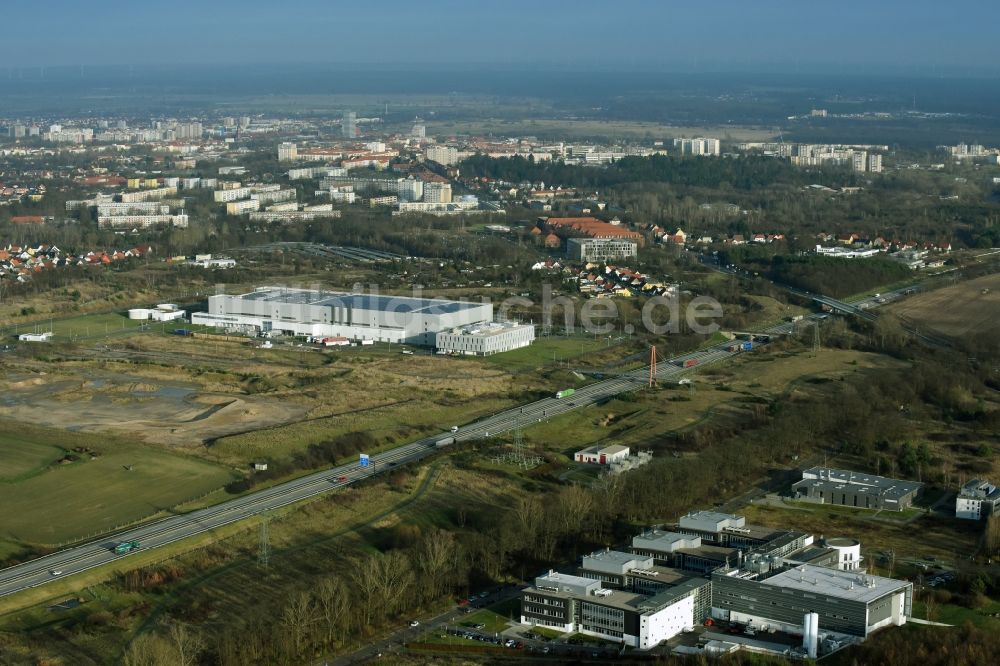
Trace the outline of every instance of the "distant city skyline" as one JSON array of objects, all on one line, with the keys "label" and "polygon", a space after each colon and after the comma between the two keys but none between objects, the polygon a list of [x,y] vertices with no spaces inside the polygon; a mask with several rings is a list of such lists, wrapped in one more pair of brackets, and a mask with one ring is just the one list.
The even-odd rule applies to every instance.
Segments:
[{"label": "distant city skyline", "polygon": [[300,0],[278,4],[261,0],[218,0],[213,3],[178,0],[167,4],[135,3],[95,11],[95,6],[70,0],[8,0],[4,7],[5,38],[0,44],[0,70],[65,66],[134,65],[138,70],[151,65],[342,64],[456,66],[537,66],[547,69],[573,68],[746,71],[754,69],[789,72],[858,70],[858,74],[896,72],[934,76],[1000,74],[1000,43],[990,37],[988,26],[1000,24],[1000,4],[962,0],[944,3],[921,0],[888,0],[878,3],[848,0],[836,3],[807,3],[778,0],[721,0],[696,4],[619,0],[614,3],[592,0],[533,2],[521,0],[487,3],[434,0],[422,3],[387,0],[352,3]]}]

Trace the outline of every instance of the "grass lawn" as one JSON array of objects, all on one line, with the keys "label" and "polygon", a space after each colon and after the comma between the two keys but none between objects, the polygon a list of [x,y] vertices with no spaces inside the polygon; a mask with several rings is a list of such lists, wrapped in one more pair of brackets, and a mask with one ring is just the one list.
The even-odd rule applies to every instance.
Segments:
[{"label": "grass lawn", "polygon": [[531,369],[562,361],[566,361],[608,348],[607,341],[600,339],[596,340],[591,336],[574,336],[568,337],[554,335],[543,337],[538,337],[530,346],[487,357],[483,360],[511,369]]},{"label": "grass lawn", "polygon": [[493,610],[489,609],[483,609],[468,616],[460,623],[464,626],[472,626],[483,623],[484,627],[481,631],[497,633],[506,630],[510,625],[509,618],[499,614]]},{"label": "grass lawn", "polygon": [[923,510],[916,508],[911,508],[900,511],[876,511],[871,509],[857,508],[847,506],[824,504],[820,504],[812,502],[786,500],[785,503],[790,507],[796,509],[814,511],[818,513],[830,513],[857,517],[861,519],[872,518],[883,521],[893,521],[902,522],[916,516],[926,514]]},{"label": "grass lawn", "polygon": [[562,477],[565,481],[572,483],[580,483],[585,485],[589,485],[595,482],[598,478],[602,470],[595,467],[580,467]]},{"label": "grass lawn", "polygon": [[609,645],[612,643],[597,637],[591,636],[580,633],[571,635],[570,640],[580,641],[585,644],[598,645]]},{"label": "grass lawn", "polygon": [[37,430],[18,440],[6,440],[6,454],[17,460],[41,460],[40,453],[57,450],[51,442],[57,441],[68,448],[85,444],[99,455],[93,461],[88,453],[80,454],[80,461],[50,468],[12,483],[0,483],[0,502],[5,517],[0,527],[0,538],[35,544],[56,545],[84,538],[152,515],[220,487],[233,477],[225,468],[199,460],[107,437],[81,436],[71,433]]},{"label": "grass lawn", "polygon": [[106,313],[104,314],[91,314],[62,319],[54,319],[50,322],[44,320],[31,323],[18,325],[11,333],[20,333],[51,330],[53,334],[53,341],[64,342],[80,338],[98,338],[132,331],[145,324],[151,326],[155,324],[158,331],[161,324],[157,322],[152,322],[128,319],[127,315],[116,313]]},{"label": "grass lawn", "polygon": [[551,628],[539,626],[533,626],[531,630],[534,634],[552,639],[558,638],[564,635],[563,632],[560,632]]},{"label": "grass lawn", "polygon": [[[932,606],[931,620],[937,622],[959,626],[969,622],[981,628],[1000,629],[1000,620],[989,615],[1000,610],[1000,605],[995,602],[980,610],[971,609],[966,607],[950,604],[936,604]],[[924,601],[913,601],[913,617],[920,619],[927,619],[927,609]]]},{"label": "grass lawn", "polygon": [[[875,552],[893,550],[899,563],[902,558],[924,558],[931,556],[950,562],[957,556],[970,555],[974,552],[979,535],[979,526],[962,524],[970,521],[957,521],[924,514],[910,524],[873,519],[868,512],[840,511],[824,506],[807,507],[815,510],[804,510],[767,505],[753,504],[740,509],[748,523],[798,530],[829,537],[846,536],[859,539],[862,544],[862,553],[865,558],[875,558]],[[920,534],[920,540],[914,540],[913,534]]]},{"label": "grass lawn", "polygon": [[17,435],[0,434],[0,452],[2,452],[3,464],[0,468],[0,483],[12,483],[41,472],[50,464],[63,457],[66,451],[55,445],[26,439]]}]

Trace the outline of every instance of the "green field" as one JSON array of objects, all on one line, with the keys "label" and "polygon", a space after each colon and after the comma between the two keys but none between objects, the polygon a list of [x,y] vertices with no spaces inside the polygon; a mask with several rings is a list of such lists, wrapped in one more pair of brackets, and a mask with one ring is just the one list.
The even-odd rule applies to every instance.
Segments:
[{"label": "green field", "polygon": [[0,483],[11,483],[41,472],[50,464],[60,459],[65,453],[62,449],[54,445],[23,438],[16,435],[2,435],[0,439],[0,454],[4,463],[0,467]]},{"label": "green field", "polygon": [[487,361],[500,365],[508,369],[534,369],[545,365],[587,356],[594,352],[600,351],[608,348],[608,342],[603,339],[596,339],[592,336],[577,336],[567,337],[554,335],[546,337],[538,337],[530,346],[496,355],[485,357]]},{"label": "green field", "polygon": [[[993,615],[1000,611],[1000,603],[994,601],[989,603],[984,607],[978,610],[952,604],[932,603],[930,621],[960,626],[968,622],[985,629],[995,630],[1000,628],[1000,621]],[[913,600],[913,617],[921,619],[928,619],[927,606],[924,600]]]},{"label": "green field", "polygon": [[492,633],[498,633],[507,629],[510,625],[510,619],[490,609],[483,609],[468,616],[460,623],[464,626],[468,627],[480,624],[485,625],[481,631]]},{"label": "green field", "polygon": [[104,313],[102,314],[90,314],[67,318],[37,321],[29,324],[21,324],[7,329],[8,334],[12,336],[23,333],[52,331],[54,342],[66,342],[77,339],[98,338],[132,331],[144,325],[159,331],[162,326],[177,327],[172,323],[164,323],[128,319],[127,315],[119,313]]},{"label": "green field", "polygon": [[[107,437],[82,436],[70,433],[38,431],[2,440],[5,460],[13,460],[14,470],[20,470],[13,480],[0,481],[0,498],[4,519],[0,527],[0,538],[30,544],[56,545],[80,539],[146,518],[218,488],[233,477],[225,468],[199,460]],[[69,464],[45,466],[61,457],[62,451],[51,443],[56,441],[68,450],[76,446],[86,446],[97,455],[93,460],[89,452],[76,454],[80,459]]]}]

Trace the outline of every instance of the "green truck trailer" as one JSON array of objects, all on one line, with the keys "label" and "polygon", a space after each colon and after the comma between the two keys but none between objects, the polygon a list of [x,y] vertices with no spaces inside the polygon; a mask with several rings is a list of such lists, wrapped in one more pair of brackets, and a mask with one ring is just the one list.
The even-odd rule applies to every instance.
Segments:
[{"label": "green truck trailer", "polygon": [[139,549],[140,545],[138,541],[129,541],[117,544],[114,549],[114,553],[119,555],[126,554]]}]

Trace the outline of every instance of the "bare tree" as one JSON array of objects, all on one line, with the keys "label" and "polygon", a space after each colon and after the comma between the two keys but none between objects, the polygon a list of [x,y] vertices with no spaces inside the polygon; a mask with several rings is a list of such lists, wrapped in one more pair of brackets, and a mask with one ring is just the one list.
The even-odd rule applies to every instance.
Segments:
[{"label": "bare tree", "polygon": [[171,666],[177,663],[169,643],[155,634],[142,634],[134,639],[125,652],[122,658],[123,666]]},{"label": "bare tree", "polygon": [[284,608],[281,622],[286,629],[292,645],[296,654],[300,654],[306,637],[309,631],[310,626],[316,622],[318,618],[317,611],[310,593],[302,591],[294,594]]},{"label": "bare tree", "polygon": [[416,551],[416,561],[423,587],[427,590],[428,600],[438,599],[445,591],[445,587],[449,579],[456,571],[458,547],[454,534],[441,530],[436,530],[422,539]]},{"label": "bare tree", "polygon": [[515,518],[523,536],[526,542],[530,543],[534,538],[540,523],[542,512],[542,508],[540,502],[535,498],[531,496],[521,496],[514,504],[512,508],[512,513]]},{"label": "bare tree", "polygon": [[205,642],[200,632],[183,623],[174,622],[169,625],[168,634],[171,643],[176,654],[176,666],[191,666],[197,662],[200,655],[204,650]]},{"label": "bare tree", "polygon": [[366,631],[370,629],[373,612],[373,606],[372,602],[377,586],[376,578],[378,565],[374,555],[365,555],[354,560],[350,569],[353,582],[357,591],[357,597],[360,601],[357,605],[357,610],[360,614],[360,627]]},{"label": "bare tree", "polygon": [[315,589],[315,593],[317,609],[325,628],[325,643],[330,645],[337,633],[343,631],[343,623],[346,618],[346,613],[350,606],[350,600],[348,588],[339,578],[328,577],[321,580]]},{"label": "bare tree", "polygon": [[358,596],[363,602],[359,604],[364,620],[364,628],[370,628],[372,619],[383,620],[397,611],[410,601],[409,596],[410,590],[415,578],[410,560],[402,551],[394,550],[384,554],[377,553],[368,555],[356,560],[351,574],[358,591]]},{"label": "bare tree", "polygon": [[375,556],[376,564],[375,595],[372,601],[377,604],[376,610],[383,619],[399,610],[408,598],[410,589],[415,579],[410,561],[402,551],[394,550],[380,556]]},{"label": "bare tree", "polygon": [[557,513],[562,529],[562,534],[568,534],[577,530],[585,523],[593,506],[593,497],[587,489],[575,484],[561,490],[557,498]]}]

